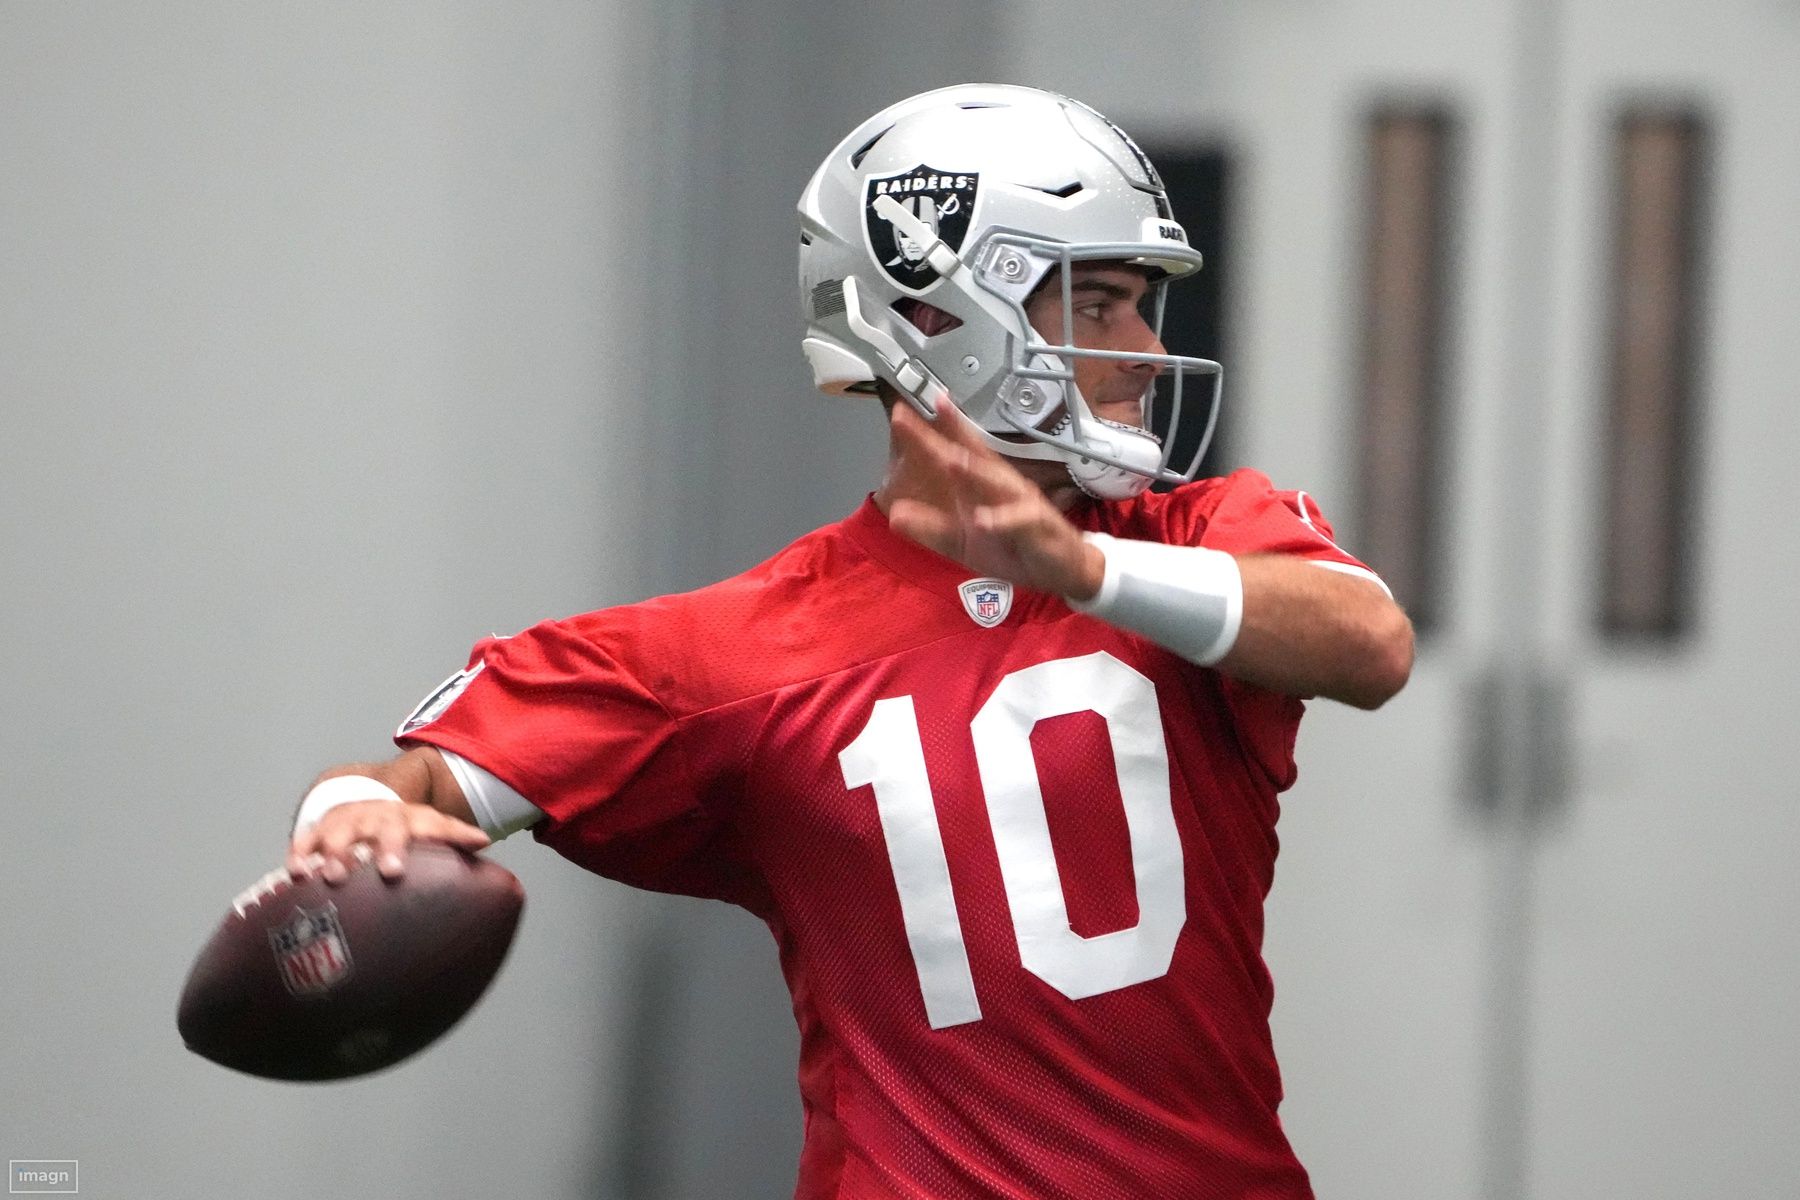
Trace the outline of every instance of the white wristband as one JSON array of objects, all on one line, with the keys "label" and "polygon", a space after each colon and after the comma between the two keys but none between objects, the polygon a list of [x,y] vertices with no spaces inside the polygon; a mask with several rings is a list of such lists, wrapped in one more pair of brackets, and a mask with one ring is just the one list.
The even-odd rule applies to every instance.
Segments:
[{"label": "white wristband", "polygon": [[1234,556],[1215,549],[1116,538],[1100,533],[1084,533],[1082,538],[1100,549],[1106,561],[1101,590],[1089,601],[1068,600],[1071,608],[1140,634],[1197,665],[1212,666],[1227,655],[1237,640],[1243,613],[1243,582]]},{"label": "white wristband", "polygon": [[295,818],[293,834],[297,835],[313,827],[329,809],[345,804],[366,801],[387,801],[402,803],[402,799],[393,789],[375,779],[360,775],[343,775],[325,779],[313,787],[303,799]]}]

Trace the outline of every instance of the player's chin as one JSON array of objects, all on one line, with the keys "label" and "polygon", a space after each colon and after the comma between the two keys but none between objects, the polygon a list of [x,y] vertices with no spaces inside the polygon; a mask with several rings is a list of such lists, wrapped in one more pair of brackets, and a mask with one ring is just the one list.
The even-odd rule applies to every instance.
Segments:
[{"label": "player's chin", "polygon": [[1093,406],[1093,410],[1097,416],[1117,424],[1126,425],[1142,429],[1144,422],[1142,404],[1135,398],[1129,400],[1113,401],[1103,401]]}]

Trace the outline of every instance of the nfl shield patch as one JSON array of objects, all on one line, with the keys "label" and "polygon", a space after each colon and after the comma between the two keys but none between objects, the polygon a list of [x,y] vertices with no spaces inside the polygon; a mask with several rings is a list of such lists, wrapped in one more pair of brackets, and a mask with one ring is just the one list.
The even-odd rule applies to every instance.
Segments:
[{"label": "nfl shield patch", "polygon": [[888,195],[953,251],[960,251],[971,220],[977,197],[979,174],[947,171],[922,164],[904,173],[867,179],[864,200],[866,234],[871,255],[893,281],[911,292],[922,292],[939,282],[939,273],[924,260],[931,241],[921,242],[877,209],[877,200]]},{"label": "nfl shield patch", "polygon": [[352,964],[335,905],[328,904],[320,910],[296,909],[292,918],[285,924],[269,931],[270,942],[283,983],[295,996],[321,996],[350,976]]},{"label": "nfl shield patch", "polygon": [[1013,585],[1008,581],[990,578],[976,578],[960,584],[959,593],[967,614],[979,625],[985,628],[991,628],[1003,622],[1010,611],[1013,595]]}]

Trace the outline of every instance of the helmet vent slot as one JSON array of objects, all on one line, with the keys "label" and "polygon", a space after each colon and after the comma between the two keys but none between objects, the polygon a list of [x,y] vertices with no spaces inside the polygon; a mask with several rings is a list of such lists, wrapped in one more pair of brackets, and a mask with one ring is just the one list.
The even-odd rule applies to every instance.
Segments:
[{"label": "helmet vent slot", "polygon": [[1083,190],[1083,185],[1080,180],[1075,180],[1059,188],[1055,188],[1030,185],[1033,189],[1060,198],[1068,198],[1077,194]]},{"label": "helmet vent slot", "polygon": [[842,280],[828,280],[818,284],[812,289],[811,298],[813,313],[813,320],[817,321],[846,312],[846,304]]},{"label": "helmet vent slot", "polygon": [[860,168],[862,162],[867,155],[875,146],[894,127],[890,125],[876,133],[855,151],[851,155],[849,160],[852,168]]}]

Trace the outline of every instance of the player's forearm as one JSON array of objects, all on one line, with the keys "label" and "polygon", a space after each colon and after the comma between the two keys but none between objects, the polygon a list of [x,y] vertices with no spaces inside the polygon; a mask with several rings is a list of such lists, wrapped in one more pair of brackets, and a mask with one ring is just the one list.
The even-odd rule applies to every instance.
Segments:
[{"label": "player's forearm", "polygon": [[1413,632],[1406,614],[1372,581],[1330,570],[1314,562],[1278,555],[1250,555],[1237,558],[1243,589],[1243,611],[1236,641],[1217,666],[1225,673],[1276,691],[1299,696],[1322,696],[1367,709],[1375,709],[1398,692],[1408,679],[1413,661]]}]

